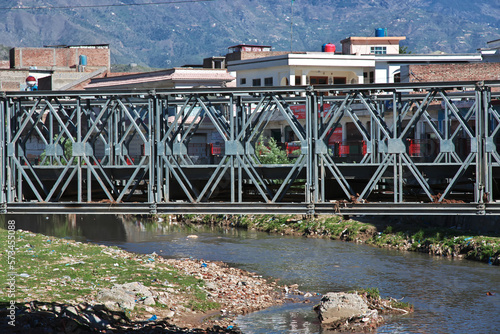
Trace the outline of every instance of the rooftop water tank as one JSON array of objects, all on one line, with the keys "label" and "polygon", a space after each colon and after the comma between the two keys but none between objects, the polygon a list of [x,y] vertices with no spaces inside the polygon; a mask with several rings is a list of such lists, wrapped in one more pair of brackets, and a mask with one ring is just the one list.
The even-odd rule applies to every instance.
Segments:
[{"label": "rooftop water tank", "polygon": [[321,51],[324,52],[325,52],[325,48],[328,43],[326,43],[322,45],[322,47]]},{"label": "rooftop water tank", "polygon": [[80,55],[79,58],[79,65],[84,66],[88,65],[87,64],[87,56],[85,55]]},{"label": "rooftop water tank", "polygon": [[387,37],[387,28],[376,28],[375,31],[375,37]]},{"label": "rooftop water tank", "polygon": [[26,79],[26,84],[30,87],[32,87],[36,85],[37,81],[35,77],[33,76],[28,76]]},{"label": "rooftop water tank", "polygon": [[334,53],[336,49],[335,45],[331,43],[327,43],[324,47],[324,52],[327,52]]}]

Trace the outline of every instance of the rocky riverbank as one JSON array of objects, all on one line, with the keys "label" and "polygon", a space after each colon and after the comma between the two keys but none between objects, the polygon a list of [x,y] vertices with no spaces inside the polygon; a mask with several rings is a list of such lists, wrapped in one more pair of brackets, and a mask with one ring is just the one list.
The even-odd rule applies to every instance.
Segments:
[{"label": "rocky riverbank", "polygon": [[15,252],[11,253],[5,251],[8,247],[8,232],[0,228],[1,264],[9,263],[9,255],[15,255],[15,265],[9,270],[0,270],[0,279],[4,282],[12,281],[11,287],[0,289],[1,315],[6,320],[10,315],[16,327],[4,321],[0,326],[0,332],[29,333],[74,333],[95,332],[112,333],[116,332],[167,333],[239,333],[233,321],[235,316],[262,309],[285,302],[285,289],[289,294],[297,291],[298,286],[288,287],[280,286],[257,275],[219,263],[190,259],[177,260],[164,258],[156,254],[142,255],[132,253],[116,248],[56,238],[19,230],[15,232]]},{"label": "rocky riverbank", "polygon": [[188,224],[212,224],[250,229],[285,235],[299,235],[309,237],[318,237],[369,244],[379,247],[390,248],[405,251],[413,251],[459,259],[465,259],[484,262],[493,265],[500,265],[500,236],[496,235],[483,235],[455,226],[446,227],[432,222],[432,218],[427,222],[395,218],[387,219],[365,219],[361,221],[350,219],[344,219],[339,216],[323,216],[313,217],[282,215],[181,215],[168,218]]}]

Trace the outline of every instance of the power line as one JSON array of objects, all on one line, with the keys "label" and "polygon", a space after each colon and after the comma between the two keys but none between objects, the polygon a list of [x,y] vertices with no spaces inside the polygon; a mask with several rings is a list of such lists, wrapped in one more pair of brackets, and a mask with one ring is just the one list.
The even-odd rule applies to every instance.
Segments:
[{"label": "power line", "polygon": [[88,8],[111,7],[139,6],[152,5],[162,5],[167,4],[186,3],[209,2],[216,1],[217,0],[175,0],[173,1],[152,2],[146,3],[113,4],[95,5],[68,6],[48,6],[26,7],[0,7],[0,10],[40,10],[49,9],[47,10],[54,9],[71,9]]}]

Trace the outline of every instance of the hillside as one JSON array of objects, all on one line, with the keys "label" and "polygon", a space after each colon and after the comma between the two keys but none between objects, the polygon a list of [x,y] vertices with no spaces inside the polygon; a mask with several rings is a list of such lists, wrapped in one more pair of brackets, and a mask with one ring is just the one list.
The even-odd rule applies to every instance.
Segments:
[{"label": "hillside", "polygon": [[[8,46],[35,46],[69,44],[110,44],[113,64],[136,64],[160,68],[200,63],[204,57],[225,54],[229,46],[242,43],[272,45],[274,50],[290,50],[291,0],[253,0],[175,1],[169,4],[164,0],[24,0],[11,1],[0,1],[0,44]],[[293,50],[320,50],[322,43],[332,42],[340,46],[340,40],[349,36],[373,36],[375,27],[386,27],[390,35],[408,36],[402,44],[414,53],[426,53],[437,51],[460,53],[476,52],[478,48],[487,46],[485,42],[500,38],[500,0],[335,0],[295,0],[293,7]],[[119,4],[129,6],[41,9],[13,9],[13,7],[76,6]],[[163,4],[138,6],[132,5],[147,2],[163,2]]]}]

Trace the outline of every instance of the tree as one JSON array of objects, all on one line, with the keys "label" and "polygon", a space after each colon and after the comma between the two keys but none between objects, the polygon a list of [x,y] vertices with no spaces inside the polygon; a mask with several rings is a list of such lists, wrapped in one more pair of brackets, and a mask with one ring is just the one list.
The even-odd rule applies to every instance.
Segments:
[{"label": "tree", "polygon": [[[73,155],[73,148],[72,141],[66,138],[62,138],[58,143],[58,134],[54,138],[53,142],[62,147],[63,151],[63,155],[59,157],[62,165],[67,165],[71,159]],[[59,165],[58,159],[53,159],[53,161],[48,157],[45,149],[44,151],[40,156],[40,161],[42,165]],[[76,164],[76,161],[73,161],[73,164]]]},{"label": "tree", "polygon": [[399,54],[412,54],[412,51],[409,51],[407,46],[400,46],[399,49]]},{"label": "tree", "polygon": [[260,136],[258,141],[255,147],[256,152],[259,159],[262,164],[289,164],[290,162],[287,156],[286,151],[280,148],[277,144],[275,138],[270,138],[267,143],[267,145],[264,145],[264,141],[262,136]]}]

